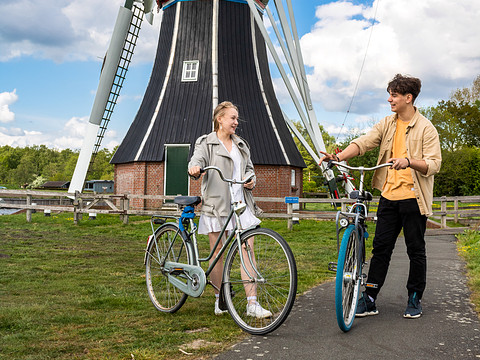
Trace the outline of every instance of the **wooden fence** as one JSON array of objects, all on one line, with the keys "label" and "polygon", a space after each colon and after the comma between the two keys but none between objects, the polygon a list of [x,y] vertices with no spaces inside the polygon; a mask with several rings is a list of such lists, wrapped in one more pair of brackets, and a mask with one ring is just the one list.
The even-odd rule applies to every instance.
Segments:
[{"label": "wooden fence", "polygon": [[[52,212],[72,212],[75,225],[82,219],[82,215],[96,216],[96,214],[118,214],[124,223],[128,223],[129,216],[134,215],[149,216],[159,214],[179,214],[179,210],[175,204],[165,202],[165,200],[173,200],[174,196],[148,195],[118,194],[71,193],[44,191],[22,190],[0,190],[0,208],[25,210],[27,222],[31,221],[32,211],[42,211],[47,215]],[[442,228],[447,227],[447,218],[457,222],[464,219],[473,219],[479,222],[480,214],[480,196],[448,197],[434,197],[434,205],[433,218],[438,219]],[[336,210],[332,205],[330,210],[308,210],[306,204],[332,204],[333,200],[324,198],[298,198],[298,204],[287,203],[286,212],[282,213],[278,212],[263,213],[262,217],[287,219],[290,229],[295,220],[307,219],[328,220],[335,220]],[[156,200],[163,204],[160,208],[139,210],[130,207],[130,203],[133,199]],[[256,197],[256,202],[269,203],[285,203],[286,198],[278,198]],[[349,199],[334,199],[335,204],[340,205],[343,211],[353,202]],[[369,217],[375,217],[378,198],[374,198],[370,205]]]}]

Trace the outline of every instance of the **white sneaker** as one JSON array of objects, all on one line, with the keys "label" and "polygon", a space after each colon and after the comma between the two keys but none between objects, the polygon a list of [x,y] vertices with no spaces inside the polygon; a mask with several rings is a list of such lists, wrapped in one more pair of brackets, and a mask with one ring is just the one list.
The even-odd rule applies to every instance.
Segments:
[{"label": "white sneaker", "polygon": [[215,303],[215,309],[214,311],[215,315],[222,315],[228,312],[228,310],[221,310],[219,307],[219,300],[216,300]]},{"label": "white sneaker", "polygon": [[252,304],[247,304],[247,316],[250,316],[255,317],[260,319],[272,317],[272,313],[268,310],[264,309],[258,302],[256,302]]}]

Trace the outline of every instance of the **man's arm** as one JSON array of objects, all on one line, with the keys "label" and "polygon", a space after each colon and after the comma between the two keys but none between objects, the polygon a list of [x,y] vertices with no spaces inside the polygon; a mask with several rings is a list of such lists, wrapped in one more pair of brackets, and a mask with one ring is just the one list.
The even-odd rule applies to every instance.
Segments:
[{"label": "man's arm", "polygon": [[353,143],[352,143],[346,147],[343,151],[337,154],[331,154],[324,152],[320,152],[324,155],[320,160],[320,164],[324,161],[328,161],[332,160],[337,161],[345,161],[359,155],[360,154],[360,150],[357,144]]},{"label": "man's arm", "polygon": [[390,158],[387,162],[393,162],[392,169],[398,170],[405,169],[409,167],[425,175],[426,175],[428,170],[428,166],[425,160],[420,160],[409,158]]}]

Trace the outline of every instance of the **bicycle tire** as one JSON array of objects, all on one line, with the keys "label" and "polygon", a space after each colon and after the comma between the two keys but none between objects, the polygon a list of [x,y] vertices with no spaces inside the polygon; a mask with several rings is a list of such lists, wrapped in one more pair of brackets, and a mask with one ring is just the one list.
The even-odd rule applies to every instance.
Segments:
[{"label": "bicycle tire", "polygon": [[[297,287],[297,272],[295,259],[293,253],[285,240],[277,233],[269,229],[257,228],[245,232],[241,236],[242,245],[248,241],[253,247],[254,259],[258,270],[265,281],[260,281],[253,284],[242,280],[241,271],[241,261],[238,246],[238,242],[234,242],[226,257],[223,277],[224,281],[223,293],[228,310],[235,322],[245,331],[254,335],[264,335],[277,329],[287,318],[293,306],[295,300]],[[247,314],[247,289],[252,296],[252,291],[256,291],[257,300],[264,309],[270,311],[271,316],[261,319]],[[248,289],[250,285],[254,286],[255,290]]]},{"label": "bicycle tire", "polygon": [[362,258],[357,256],[356,239],[358,235],[354,225],[349,225],[346,229],[342,237],[337,264],[335,291],[335,302],[336,316],[338,325],[342,331],[347,332],[351,329],[355,317],[361,281],[362,267],[362,263],[357,260]]},{"label": "bicycle tire", "polygon": [[[167,275],[162,266],[163,259],[175,262],[189,264],[189,259],[188,248],[186,247],[183,239],[178,231],[178,226],[173,223],[167,223],[156,229],[155,234],[157,241],[150,241],[146,251],[146,281],[148,294],[153,304],[158,311],[169,313],[174,313],[183,306],[188,296],[169,282]],[[171,251],[167,253],[172,241],[174,241]]]}]

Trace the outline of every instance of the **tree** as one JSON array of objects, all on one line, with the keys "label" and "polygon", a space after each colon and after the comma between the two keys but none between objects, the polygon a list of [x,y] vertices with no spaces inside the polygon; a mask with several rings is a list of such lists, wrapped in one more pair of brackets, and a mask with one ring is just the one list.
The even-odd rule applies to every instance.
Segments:
[{"label": "tree", "polygon": [[458,103],[462,102],[471,104],[475,102],[480,99],[480,74],[474,80],[471,88],[467,88],[457,89],[453,91],[450,97],[452,101]]},{"label": "tree", "polygon": [[463,147],[476,146],[480,146],[480,100],[472,103],[467,103],[463,101],[458,102],[451,100],[446,101],[442,100],[436,106],[422,109],[422,113],[431,120],[438,131],[442,149],[450,151],[454,151]]},{"label": "tree", "polygon": [[450,99],[446,101],[442,100],[435,106],[420,110],[426,117],[430,119],[437,129],[439,133],[442,149],[450,151],[455,151],[462,148],[480,145],[480,74],[474,80],[471,88],[466,88],[458,89],[452,92]]},{"label": "tree", "polygon": [[434,196],[457,196],[480,195],[480,149],[476,148],[462,148],[452,152],[446,151],[442,151],[442,164],[440,172],[435,177]]},{"label": "tree", "polygon": [[107,149],[101,149],[96,155],[93,163],[90,167],[88,177],[89,180],[99,180],[97,179],[106,180],[113,180],[114,175],[114,168],[113,164],[110,164],[110,161],[113,156],[114,152]]}]

